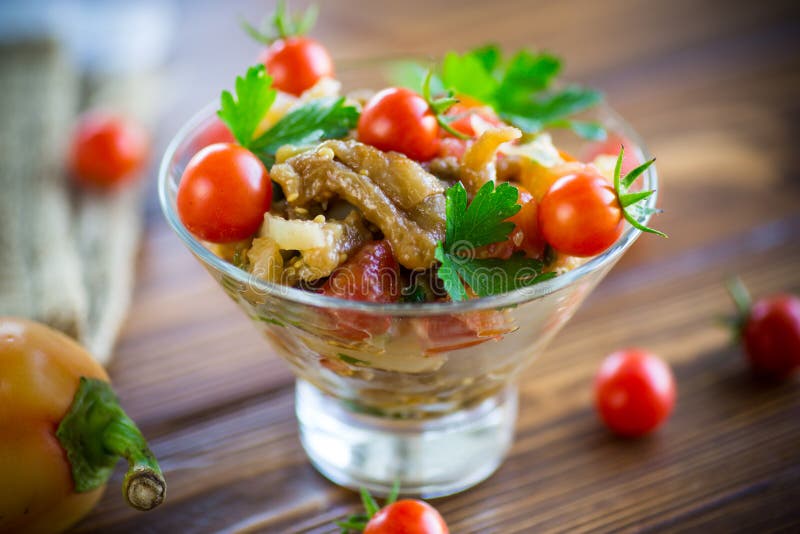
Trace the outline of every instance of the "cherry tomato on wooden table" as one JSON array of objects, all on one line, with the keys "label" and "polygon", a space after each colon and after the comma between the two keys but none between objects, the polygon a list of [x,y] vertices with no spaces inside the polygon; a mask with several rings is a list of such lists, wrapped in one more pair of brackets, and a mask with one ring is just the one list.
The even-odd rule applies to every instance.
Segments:
[{"label": "cherry tomato on wooden table", "polygon": [[267,171],[262,162],[253,153],[238,145],[227,143],[220,143],[206,147],[193,156],[184,171],[178,188],[177,205],[179,217],[188,230],[203,240],[219,243],[232,242],[248,238],[256,232],[262,223],[264,214],[270,209],[272,197],[272,185]]},{"label": "cherry tomato on wooden table", "polygon": [[601,418],[612,431],[623,436],[634,437],[646,434],[658,427],[671,413],[675,403],[676,391],[673,375],[668,365],[662,360],[650,353],[639,349],[628,349],[613,353],[605,359],[597,375],[595,383],[595,397],[596,407]]},{"label": "cherry tomato on wooden table", "polygon": [[95,111],[83,115],[79,120],[72,137],[69,160],[69,165],[72,176],[83,185],[93,187],[106,188],[120,184],[134,177],[143,167],[148,155],[150,142],[148,134],[143,127],[129,119],[109,112]]},{"label": "cherry tomato on wooden table", "polygon": [[800,368],[800,298],[790,294],[780,294],[760,299],[753,303],[743,283],[738,278],[729,281],[729,289],[739,310],[735,323],[741,338],[752,369],[758,375],[778,379],[787,378]]},{"label": "cherry tomato on wooden table", "polygon": [[276,40],[264,51],[259,59],[265,66],[268,72],[273,79],[273,86],[282,91],[299,97],[303,92],[312,87],[322,78],[334,76],[333,60],[325,47],[311,38],[299,36]]},{"label": "cherry tomato on wooden table", "polygon": [[[324,295],[362,302],[389,303],[400,301],[400,274],[399,267],[388,241],[382,240],[368,243],[362,247],[330,276],[321,291]],[[344,338],[359,340],[386,332],[391,324],[391,317],[346,310],[339,310],[331,313],[337,318],[337,332]]]},{"label": "cherry tomato on wooden table", "polygon": [[422,96],[406,88],[387,88],[375,94],[364,107],[358,122],[358,137],[361,142],[371,145],[381,150],[399,152],[417,161],[427,161],[436,156],[439,149],[439,124],[429,105]]},{"label": "cherry tomato on wooden table", "polygon": [[577,174],[568,175],[558,179],[543,197],[539,206],[538,221],[541,232],[545,240],[557,251],[574,256],[593,256],[609,248],[621,235],[623,228],[623,214],[613,187],[601,175],[588,170]]},{"label": "cherry tomato on wooden table", "polygon": [[364,530],[364,534],[449,534],[449,530],[444,520],[437,510],[425,502],[417,500],[404,499],[389,505],[377,512],[369,521]]}]

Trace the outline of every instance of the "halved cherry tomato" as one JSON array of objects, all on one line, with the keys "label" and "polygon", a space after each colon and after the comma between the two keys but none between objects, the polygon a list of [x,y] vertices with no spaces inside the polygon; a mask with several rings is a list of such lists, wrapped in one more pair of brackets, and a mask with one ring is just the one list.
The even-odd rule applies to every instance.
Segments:
[{"label": "halved cherry tomato", "polygon": [[[399,266],[393,254],[390,243],[385,240],[368,243],[362,247],[330,276],[322,289],[322,294],[345,299],[366,302],[386,303],[397,302],[400,297],[400,277]],[[392,321],[388,316],[378,316],[360,312],[340,310],[333,312],[337,320],[338,333],[343,337],[355,340],[365,339],[371,335],[379,335],[387,331]]]},{"label": "halved cherry tomato", "polygon": [[449,530],[444,520],[437,510],[427,503],[418,500],[404,499],[389,505],[377,512],[369,521],[364,530],[364,534],[449,534]]},{"label": "halved cherry tomato", "polygon": [[360,141],[385,151],[397,151],[417,161],[427,161],[436,156],[439,148],[439,127],[437,121],[428,104],[420,95],[406,88],[387,88],[375,94],[364,107],[358,122],[358,136]]},{"label": "halved cherry tomato", "polygon": [[593,162],[598,155],[606,155],[617,156],[624,144],[625,150],[621,167],[621,175],[625,175],[638,166],[643,163],[637,152],[633,143],[628,139],[620,134],[610,133],[606,140],[592,143],[585,149],[583,160],[586,162]]},{"label": "halved cherry tomato", "polygon": [[603,177],[596,173],[588,171],[562,177],[555,182],[544,196],[539,206],[538,223],[544,238],[556,251],[573,256],[593,256],[609,248],[621,235],[623,227],[622,211],[613,188]]},{"label": "halved cherry tomato", "polygon": [[269,74],[273,79],[273,86],[282,91],[297,96],[315,85],[321,78],[334,76],[334,68],[332,59],[326,48],[316,41],[307,37],[297,36],[276,40],[264,51],[259,59],[265,66]]},{"label": "halved cherry tomato", "polygon": [[426,353],[433,354],[452,351],[470,347],[495,339],[513,330],[515,326],[502,312],[495,310],[486,310],[460,314],[436,316],[419,319],[419,334],[423,341]]},{"label": "halved cherry tomato", "polygon": [[188,230],[202,239],[216,243],[223,243],[246,239],[255,233],[261,225],[265,213],[270,209],[272,197],[272,185],[267,171],[262,162],[253,153],[238,145],[229,143],[218,143],[204,148],[192,157],[185,169],[178,188],[177,201],[178,215]]},{"label": "halved cherry tomato", "polygon": [[73,134],[70,155],[70,169],[73,176],[78,182],[84,185],[104,188],[117,185],[130,179],[144,166],[149,150],[149,136],[142,126],[124,117],[110,113],[97,111],[88,113],[81,117]]},{"label": "halved cherry tomato", "polygon": [[632,437],[643,435],[655,429],[670,415],[675,402],[676,392],[673,375],[668,365],[653,354],[637,349],[629,349],[610,354],[603,363],[596,378],[595,387],[595,397],[597,410],[602,419],[609,428],[620,435]]}]

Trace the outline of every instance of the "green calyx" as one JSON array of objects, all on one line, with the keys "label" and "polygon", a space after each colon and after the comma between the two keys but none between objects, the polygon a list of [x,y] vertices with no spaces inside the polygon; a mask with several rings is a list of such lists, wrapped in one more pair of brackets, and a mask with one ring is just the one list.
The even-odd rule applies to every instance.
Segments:
[{"label": "green calyx", "polygon": [[459,117],[447,117],[443,114],[460,101],[453,96],[452,92],[448,92],[446,97],[434,99],[431,94],[431,82],[434,72],[429,70],[422,86],[422,95],[435,117],[440,127],[450,134],[459,139],[464,140],[472,138],[454,129],[449,123]]},{"label": "green calyx", "polygon": [[752,304],[752,299],[748,290],[742,281],[738,276],[732,276],[726,280],[725,285],[736,307],[736,314],[732,316],[722,318],[721,322],[732,330],[734,341],[738,340],[745,325],[749,317]]},{"label": "green calyx", "polygon": [[132,507],[145,511],[154,508],[163,502],[166,492],[166,484],[158,463],[141,432],[120,406],[110,384],[105,381],[81,377],[79,386],[69,410],[60,423],[56,434],[70,461],[75,489],[78,493],[90,491],[103,485],[108,481],[119,458],[124,457],[129,463],[123,483],[123,496]]},{"label": "green calyx", "polygon": [[284,0],[279,0],[273,15],[263,21],[258,29],[242,19],[241,24],[246,33],[255,40],[268,46],[279,39],[305,35],[315,25],[318,15],[318,8],[315,3],[304,11],[296,14],[289,13]]},{"label": "green calyx", "polygon": [[654,163],[655,159],[650,160],[632,170],[621,178],[621,169],[624,153],[624,147],[621,147],[616,163],[614,174],[614,188],[624,218],[634,227],[643,232],[652,233],[665,238],[669,237],[664,233],[646,226],[638,221],[638,216],[649,215],[659,211],[640,204],[654,194],[654,190],[635,192],[628,192],[631,185]]},{"label": "green calyx", "polygon": [[[366,488],[361,488],[360,493],[362,504],[366,513],[362,514],[356,514],[349,516],[344,521],[337,521],[336,524],[340,529],[340,534],[349,534],[353,532],[362,533],[373,516],[379,512],[381,508],[377,503],[374,498]],[[396,480],[384,504],[384,508],[396,502],[399,496],[400,488],[399,481]]]}]

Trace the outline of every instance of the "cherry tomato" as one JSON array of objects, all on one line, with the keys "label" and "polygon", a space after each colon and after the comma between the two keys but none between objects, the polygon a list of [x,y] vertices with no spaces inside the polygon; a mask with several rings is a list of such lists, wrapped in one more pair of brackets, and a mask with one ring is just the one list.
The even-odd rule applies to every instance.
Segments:
[{"label": "cherry tomato", "polygon": [[234,143],[235,139],[228,127],[219,119],[215,117],[194,139],[194,148],[198,150],[210,145],[218,143]]},{"label": "cherry tomato", "polygon": [[180,218],[189,231],[204,240],[216,243],[225,243],[244,239],[254,234],[262,224],[264,213],[270,209],[272,197],[272,185],[267,171],[263,164],[253,153],[238,145],[229,143],[218,143],[204,148],[191,158],[182,176],[177,195],[177,207]]},{"label": "cherry tomato", "polygon": [[744,346],[753,370],[758,374],[780,379],[787,377],[800,367],[800,299],[794,295],[782,294],[756,301],[750,309],[742,329],[742,335]]},{"label": "cherry tomato", "polygon": [[655,429],[669,416],[675,403],[676,391],[672,373],[668,365],[653,354],[636,348],[616,352],[607,357],[602,364],[595,381],[595,395],[596,407],[602,419],[611,430],[620,435],[632,437],[643,435]]},{"label": "cherry tomato", "polygon": [[621,167],[621,175],[625,175],[638,166],[643,163],[635,149],[636,145],[625,137],[615,133],[610,133],[606,140],[593,143],[588,146],[584,153],[584,161],[591,162],[599,155],[608,155],[617,156],[624,144],[625,150]]},{"label": "cherry tomato", "polygon": [[593,256],[609,248],[619,237],[623,228],[623,220],[620,206],[612,186],[599,174],[587,172],[565,176],[557,180],[543,197],[539,206],[538,222],[544,239],[555,249],[562,253],[575,256]]},{"label": "cherry tomato", "polygon": [[259,59],[265,66],[269,74],[273,79],[273,86],[282,91],[297,96],[315,85],[321,78],[334,76],[333,62],[326,48],[315,40],[305,37],[288,37],[290,38],[276,40],[264,51]]},{"label": "cherry tomato", "polygon": [[[388,241],[382,240],[368,243],[362,247],[330,276],[322,289],[322,294],[345,299],[366,302],[386,303],[397,302],[400,297],[400,277],[399,266]],[[338,332],[342,337],[358,340],[387,332],[392,320],[387,316],[381,316],[360,312],[340,310],[333,313],[337,319]]]},{"label": "cherry tomato", "polygon": [[397,151],[417,161],[428,161],[437,154],[439,147],[439,127],[437,121],[428,104],[420,95],[406,88],[387,88],[375,94],[364,107],[358,122],[358,136],[360,141],[385,151]]},{"label": "cherry tomato", "polygon": [[449,534],[449,530],[444,520],[437,510],[425,502],[417,500],[403,499],[383,508],[370,519],[364,530],[364,534]]},{"label": "cherry tomato", "polygon": [[74,178],[83,185],[105,188],[119,184],[135,176],[136,172],[141,170],[147,158],[149,150],[149,138],[146,131],[138,124],[118,115],[105,112],[90,112],[80,118],[73,134],[70,153],[70,169]]}]

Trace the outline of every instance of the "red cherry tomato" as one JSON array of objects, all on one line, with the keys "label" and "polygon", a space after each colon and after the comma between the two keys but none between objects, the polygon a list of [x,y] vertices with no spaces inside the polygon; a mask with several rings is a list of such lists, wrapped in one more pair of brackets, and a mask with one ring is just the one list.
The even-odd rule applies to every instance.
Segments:
[{"label": "red cherry tomato", "polygon": [[621,176],[625,175],[638,166],[643,163],[636,150],[636,145],[631,141],[625,137],[611,132],[606,139],[607,140],[591,143],[584,152],[584,161],[591,162],[599,155],[606,155],[617,156],[624,144],[625,150],[621,167]]},{"label": "red cherry tomato", "polygon": [[793,295],[782,294],[758,300],[750,309],[742,329],[742,335],[744,346],[753,370],[758,374],[780,379],[787,377],[800,367],[800,299]]},{"label": "red cherry tomato", "polygon": [[[391,246],[387,240],[370,242],[362,247],[330,276],[322,289],[322,294],[345,299],[366,302],[386,303],[397,302],[400,296],[400,277],[399,266],[393,254]],[[356,340],[364,339],[372,335],[379,335],[387,331],[391,323],[389,316],[380,316],[359,312],[340,310],[333,313],[337,319],[338,334],[343,337]]]},{"label": "red cherry tomato", "polygon": [[580,173],[559,178],[543,197],[539,206],[538,222],[544,239],[555,249],[562,253],[575,256],[593,256],[609,248],[619,237],[623,228],[622,212],[614,190],[604,178],[595,173]]},{"label": "red cherry tomato", "polygon": [[370,519],[364,530],[364,534],[449,534],[449,530],[444,520],[437,510],[423,501],[404,499],[383,508]]},{"label": "red cherry tomato", "polygon": [[290,38],[276,40],[261,55],[260,60],[265,66],[269,74],[273,79],[273,86],[282,91],[299,97],[303,92],[312,87],[323,77],[333,77],[334,73],[333,61],[326,48],[315,40],[305,37],[288,37]]},{"label": "red cherry tomato", "polygon": [[358,136],[360,141],[382,150],[400,152],[417,161],[428,161],[436,155],[439,148],[438,144],[439,126],[426,101],[416,93],[406,88],[387,88],[375,94],[364,107],[358,122]]},{"label": "red cherry tomato", "polygon": [[502,312],[495,310],[486,310],[453,315],[445,315],[435,316],[419,319],[419,334],[425,347],[426,353],[433,354],[457,350],[480,344],[493,339],[497,339],[504,334],[512,331],[517,327]]},{"label": "red cherry tomato", "polygon": [[229,128],[219,119],[215,117],[194,139],[194,144],[195,150],[199,150],[207,146],[218,143],[234,143],[235,139]]},{"label": "red cherry tomato", "polygon": [[138,124],[120,116],[104,112],[91,112],[81,117],[73,134],[70,155],[70,169],[73,176],[78,182],[84,185],[103,188],[119,184],[135,176],[136,172],[141,170],[147,158],[149,149],[149,138],[146,131]]},{"label": "red cherry tomato", "polygon": [[595,383],[595,399],[598,412],[604,422],[611,430],[620,435],[632,437],[643,435],[655,429],[669,416],[675,403],[676,391],[672,373],[668,365],[653,354],[637,349],[629,349],[616,352],[607,357],[599,370]]},{"label": "red cherry tomato", "polygon": [[264,213],[270,209],[272,197],[272,185],[267,171],[262,162],[251,152],[236,144],[220,143],[206,147],[193,156],[185,169],[178,188],[177,201],[178,215],[188,230],[203,240],[219,243],[225,243],[244,239],[254,234],[262,224]]}]

